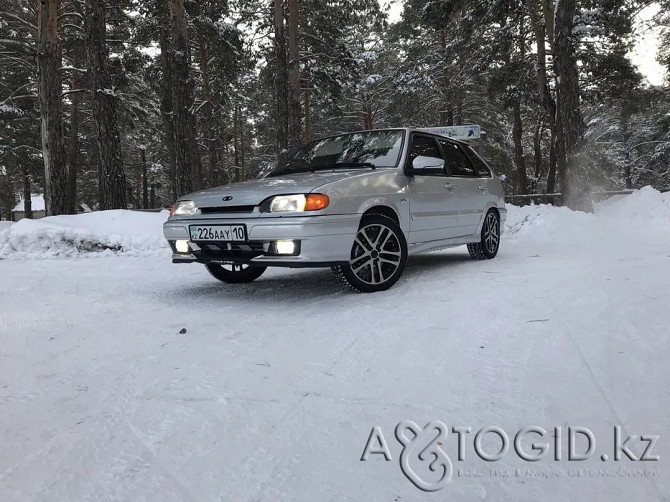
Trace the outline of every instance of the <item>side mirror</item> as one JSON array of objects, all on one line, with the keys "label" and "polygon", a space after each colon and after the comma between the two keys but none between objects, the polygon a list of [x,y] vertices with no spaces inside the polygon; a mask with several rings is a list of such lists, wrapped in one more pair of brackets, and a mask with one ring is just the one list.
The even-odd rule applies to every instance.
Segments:
[{"label": "side mirror", "polygon": [[434,157],[422,156],[417,156],[412,162],[411,168],[407,169],[405,174],[410,175],[419,175],[425,173],[427,174],[427,171],[432,171],[443,170],[445,163],[443,159],[439,159]]}]

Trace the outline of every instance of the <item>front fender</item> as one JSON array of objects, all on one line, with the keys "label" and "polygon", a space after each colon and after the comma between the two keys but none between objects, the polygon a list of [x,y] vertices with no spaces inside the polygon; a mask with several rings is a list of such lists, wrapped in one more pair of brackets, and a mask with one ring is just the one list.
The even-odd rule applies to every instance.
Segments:
[{"label": "front fender", "polygon": [[374,197],[364,201],[363,203],[359,205],[357,213],[362,214],[375,207],[382,207],[387,208],[395,212],[399,220],[399,225],[405,234],[409,233],[410,223],[409,198],[408,194],[399,194],[392,198],[386,197]]}]

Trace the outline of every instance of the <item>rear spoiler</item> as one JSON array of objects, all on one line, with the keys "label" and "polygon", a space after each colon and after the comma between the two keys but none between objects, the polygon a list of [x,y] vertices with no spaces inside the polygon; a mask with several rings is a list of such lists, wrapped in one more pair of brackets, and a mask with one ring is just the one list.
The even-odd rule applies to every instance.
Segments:
[{"label": "rear spoiler", "polygon": [[419,128],[419,130],[430,133],[458,140],[463,141],[474,140],[479,139],[487,133],[481,131],[481,127],[478,125],[460,125],[458,126],[447,126],[423,128]]}]

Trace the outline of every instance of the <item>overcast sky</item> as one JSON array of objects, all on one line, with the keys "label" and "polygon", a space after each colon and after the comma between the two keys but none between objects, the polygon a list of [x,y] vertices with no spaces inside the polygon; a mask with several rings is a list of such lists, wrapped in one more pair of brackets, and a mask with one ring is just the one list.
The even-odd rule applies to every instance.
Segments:
[{"label": "overcast sky", "polygon": [[658,28],[653,29],[649,27],[651,18],[657,13],[659,8],[658,4],[654,4],[642,10],[638,17],[637,28],[640,35],[635,48],[631,56],[632,61],[637,65],[640,71],[652,85],[661,85],[663,81],[664,71],[660,64],[656,61],[656,57],[658,49]]}]

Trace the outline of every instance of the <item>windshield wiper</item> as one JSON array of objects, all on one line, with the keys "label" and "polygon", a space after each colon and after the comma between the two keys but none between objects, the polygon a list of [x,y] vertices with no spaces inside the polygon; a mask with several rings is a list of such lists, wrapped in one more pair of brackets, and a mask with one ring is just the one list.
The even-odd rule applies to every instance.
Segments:
[{"label": "windshield wiper", "polygon": [[313,165],[306,161],[299,159],[290,162],[280,171],[270,173],[268,177],[293,174],[297,174],[306,170],[312,173],[318,171],[341,168],[370,168],[374,170],[378,167],[370,162],[338,162],[327,164],[321,164]]},{"label": "windshield wiper", "polygon": [[377,166],[373,163],[369,162],[337,162],[331,164],[321,165],[317,167],[320,169],[325,169],[347,167],[352,167],[356,168],[361,167],[367,167],[375,170]]}]

